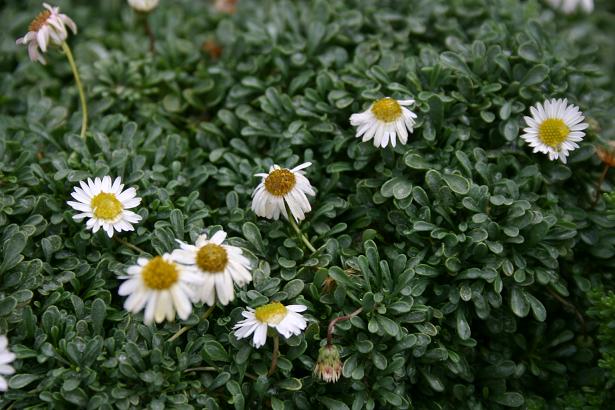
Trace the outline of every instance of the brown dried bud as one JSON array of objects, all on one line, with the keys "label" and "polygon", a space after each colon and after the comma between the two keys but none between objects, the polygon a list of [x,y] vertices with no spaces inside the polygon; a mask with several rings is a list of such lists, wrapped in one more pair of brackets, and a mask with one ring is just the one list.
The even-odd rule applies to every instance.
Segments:
[{"label": "brown dried bud", "polygon": [[205,41],[202,46],[202,50],[206,53],[213,59],[218,59],[221,55],[222,51],[222,47],[214,40],[212,39],[208,39],[210,40]]},{"label": "brown dried bud", "polygon": [[615,141],[610,141],[605,145],[600,145],[596,146],[596,154],[604,164],[610,167],[615,167]]},{"label": "brown dried bud", "polygon": [[238,1],[239,0],[216,0],[214,6],[215,9],[220,12],[229,14],[233,14],[236,12],[236,8]]}]

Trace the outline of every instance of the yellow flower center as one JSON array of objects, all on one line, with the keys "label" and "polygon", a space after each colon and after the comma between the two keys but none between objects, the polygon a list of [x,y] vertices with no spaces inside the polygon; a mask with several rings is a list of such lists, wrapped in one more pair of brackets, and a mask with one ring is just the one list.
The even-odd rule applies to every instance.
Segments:
[{"label": "yellow flower center", "polygon": [[283,320],[287,313],[286,307],[279,302],[275,302],[256,308],[255,312],[255,316],[258,321],[262,323],[273,324],[279,324]]},{"label": "yellow flower center", "polygon": [[209,243],[200,248],[197,253],[196,262],[200,269],[206,272],[214,273],[223,272],[228,262],[228,255],[226,250],[220,245]]},{"label": "yellow flower center", "polygon": [[108,220],[113,220],[122,212],[123,208],[122,204],[117,198],[115,194],[102,192],[95,196],[91,201],[91,207],[93,211],[94,216],[99,219]]},{"label": "yellow flower center", "polygon": [[567,126],[563,120],[555,118],[549,118],[542,122],[539,127],[538,138],[545,144],[551,147],[556,148],[563,142],[566,140],[570,132],[569,128]]},{"label": "yellow flower center", "polygon": [[281,196],[285,195],[290,192],[296,183],[296,177],[290,170],[286,169],[276,169],[267,176],[265,180],[265,187],[267,191],[273,195],[277,196]]},{"label": "yellow flower center", "polygon": [[392,122],[396,120],[400,117],[402,112],[401,107],[397,101],[389,97],[380,99],[374,103],[371,109],[372,112],[377,119],[384,122]]},{"label": "yellow flower center", "polygon": [[45,10],[41,12],[40,12],[30,24],[28,28],[28,31],[38,32],[46,22],[51,15],[51,13],[49,10]]},{"label": "yellow flower center", "polygon": [[167,262],[160,255],[153,258],[143,267],[141,275],[144,282],[150,289],[161,290],[169,289],[173,284],[177,282],[179,275],[179,273],[175,264]]}]

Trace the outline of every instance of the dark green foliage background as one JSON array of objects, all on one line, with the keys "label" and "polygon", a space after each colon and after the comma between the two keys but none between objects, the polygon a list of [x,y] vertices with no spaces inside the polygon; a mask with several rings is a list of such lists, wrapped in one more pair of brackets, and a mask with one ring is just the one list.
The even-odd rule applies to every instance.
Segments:
[{"label": "dark green foliage background", "polygon": [[[59,6],[77,22],[80,32],[70,40],[88,92],[91,126],[87,143],[79,139],[80,112],[70,70],[59,50],[48,52],[48,66],[28,62],[26,50],[13,44],[40,9],[38,1],[4,1],[0,53],[0,334],[6,334],[17,357],[9,391],[0,397],[0,406],[16,408],[162,409],[271,408],[276,409],[447,408],[602,408],[615,398],[609,390],[614,378],[612,328],[597,325],[613,320],[612,271],[615,261],[614,219],[608,219],[604,198],[591,207],[601,166],[594,154],[594,142],[615,138],[612,67],[613,9],[604,1],[591,16],[560,16],[537,1],[498,0],[328,1],[303,2],[242,0],[237,15],[218,14],[206,1],[164,1],[150,18],[158,39],[158,54],[148,56],[146,38],[125,1],[60,1]],[[204,308],[198,305],[187,323],[196,326],[174,342],[167,341],[184,323],[147,326],[123,310],[116,279],[138,256],[132,250],[73,221],[66,202],[77,180],[110,174],[122,176],[143,198],[137,231],[121,236],[152,254],[172,251],[175,237],[189,242],[208,227],[221,226],[254,260],[254,280],[229,307],[218,307],[208,321],[198,322]],[[319,251],[312,256],[285,223],[257,219],[249,209],[251,192],[259,180],[252,175],[275,163],[290,167],[308,160],[315,164],[306,173],[319,192],[302,227]],[[585,112],[591,124],[586,140],[565,165],[531,153],[518,137],[529,106],[548,97],[567,97]],[[257,306],[271,300],[307,304],[310,324],[304,335],[282,342],[278,371],[267,378],[272,342],[258,351],[229,335],[244,306]],[[348,117],[382,96],[417,99],[418,126],[407,146],[378,150],[355,139]],[[363,306],[363,314],[339,325],[334,338],[345,360],[342,380],[329,386],[310,376],[329,319]],[[225,50],[217,61],[200,50],[207,39],[216,39]],[[328,277],[337,283],[333,289],[321,286]],[[602,189],[613,187],[609,177]]]}]

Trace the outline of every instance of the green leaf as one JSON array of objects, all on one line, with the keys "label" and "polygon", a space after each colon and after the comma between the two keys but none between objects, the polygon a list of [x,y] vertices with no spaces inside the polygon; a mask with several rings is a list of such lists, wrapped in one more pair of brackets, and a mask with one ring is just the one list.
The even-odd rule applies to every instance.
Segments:
[{"label": "green leaf", "polygon": [[318,397],[318,399],[327,409],[332,410],[350,410],[350,408],[344,402],[337,400],[324,396],[320,397]]},{"label": "green leaf", "polygon": [[17,301],[14,297],[10,296],[8,296],[1,299],[0,300],[0,316],[7,316],[11,314],[14,310],[17,305]]},{"label": "green leaf", "polygon": [[404,178],[398,177],[394,177],[383,184],[380,191],[383,196],[388,198],[393,196],[397,199],[403,199],[407,197],[411,194],[412,190],[412,184]]},{"label": "green leaf", "polygon": [[469,77],[473,77],[473,74],[463,59],[456,53],[449,51],[441,53],[440,58],[443,65]]},{"label": "green leaf", "polygon": [[206,360],[217,361],[228,361],[228,356],[227,352],[222,345],[218,342],[214,340],[206,340],[203,346],[203,355]]},{"label": "green leaf", "polygon": [[381,329],[390,336],[394,337],[399,334],[399,328],[398,324],[394,321],[385,316],[380,315],[376,315],[375,317],[378,324]]},{"label": "green leaf", "polygon": [[302,383],[299,379],[291,377],[290,378],[286,378],[278,382],[277,385],[281,389],[293,391],[300,391],[303,385]]},{"label": "green leaf", "polygon": [[517,287],[513,287],[511,291],[510,306],[513,313],[519,317],[525,317],[529,314],[530,308],[530,304],[528,300],[527,295],[523,290]]},{"label": "green leaf", "polygon": [[521,82],[526,86],[534,85],[542,83],[548,77],[549,73],[549,67],[543,64],[540,64],[535,66],[530,69]]},{"label": "green leaf", "polygon": [[245,222],[242,227],[242,231],[244,236],[256,250],[262,254],[265,253],[263,245],[263,241],[260,232],[258,228],[254,223],[250,222]]},{"label": "green leaf", "polygon": [[304,282],[300,279],[294,279],[289,282],[284,286],[283,291],[287,293],[287,299],[291,299],[299,295],[302,291],[304,287]]},{"label": "green leaf", "polygon": [[530,294],[526,292],[526,296],[529,301],[532,312],[535,319],[542,322],[546,320],[547,316],[547,312],[544,306],[537,298]]},{"label": "green leaf", "polygon": [[101,299],[97,297],[92,304],[91,313],[91,322],[94,333],[101,334],[103,328],[103,324],[106,317],[106,306],[105,302]]},{"label": "green leaf", "polygon": [[502,394],[491,396],[491,400],[501,405],[508,407],[520,407],[525,403],[524,398],[522,395],[516,392],[507,392]]},{"label": "green leaf", "polygon": [[17,265],[17,264],[23,260],[23,256],[20,254],[24,249],[27,243],[25,235],[20,232],[17,232],[10,238],[4,243],[2,254],[2,261],[0,264],[0,272],[5,272]]},{"label": "green leaf", "polygon": [[28,374],[16,374],[10,378],[9,383],[8,382],[10,388],[15,390],[20,389],[28,385],[33,382],[42,378],[42,375]]},{"label": "green leaf", "polygon": [[458,194],[463,195],[468,194],[470,186],[470,182],[465,178],[461,176],[453,174],[446,174],[442,176],[446,183],[452,191]]},{"label": "green leaf", "polygon": [[456,315],[456,322],[457,332],[459,336],[462,340],[468,340],[471,336],[471,331],[470,327],[462,310],[458,308]]}]

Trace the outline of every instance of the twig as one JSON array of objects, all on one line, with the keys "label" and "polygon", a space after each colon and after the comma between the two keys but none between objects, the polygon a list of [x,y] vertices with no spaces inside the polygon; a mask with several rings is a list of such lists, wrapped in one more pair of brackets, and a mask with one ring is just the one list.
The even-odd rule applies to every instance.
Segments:
[{"label": "twig", "polygon": [[574,312],[576,316],[582,327],[582,331],[584,335],[587,333],[586,328],[586,323],[584,318],[581,312],[577,309],[575,305],[565,299],[550,288],[547,288],[548,293],[557,300],[569,309]]},{"label": "twig", "polygon": [[118,242],[131,249],[139,253],[148,253],[144,251],[144,250],[137,246],[129,242],[124,239],[117,236],[114,236],[113,239]]},{"label": "twig", "polygon": [[274,344],[272,356],[271,366],[267,374],[267,376],[271,376],[275,371],[277,366],[277,362],[279,354],[279,337],[277,333],[273,335],[274,343]]},{"label": "twig", "polygon": [[[181,328],[173,335],[168,339],[168,342],[172,342],[175,340],[194,326],[195,325],[186,325]],[[215,308],[215,304],[211,306],[210,306],[208,310],[201,316],[200,321],[206,320],[211,314]]]},{"label": "twig", "polygon": [[357,315],[361,313],[363,309],[362,307],[358,308],[358,309],[347,315],[338,317],[331,320],[328,326],[327,331],[327,343],[328,345],[332,345],[332,339],[334,330],[337,323],[343,321],[348,320]]}]

